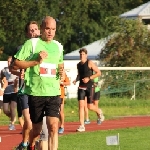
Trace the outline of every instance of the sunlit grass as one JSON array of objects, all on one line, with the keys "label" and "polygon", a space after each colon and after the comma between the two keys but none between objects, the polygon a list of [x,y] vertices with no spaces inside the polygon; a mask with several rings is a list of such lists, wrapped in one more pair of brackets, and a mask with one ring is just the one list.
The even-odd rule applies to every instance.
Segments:
[{"label": "sunlit grass", "polygon": [[[120,150],[149,150],[150,146],[150,141],[149,143],[150,136],[149,131],[150,133],[150,127],[138,128],[139,127],[135,128],[129,128],[114,130],[110,130],[91,132],[80,133],[65,135],[59,137],[59,146],[58,150],[119,150],[119,146],[120,146]],[[107,146],[106,143],[106,136],[117,135],[118,135],[119,132],[119,138],[120,144],[116,146]]]}]

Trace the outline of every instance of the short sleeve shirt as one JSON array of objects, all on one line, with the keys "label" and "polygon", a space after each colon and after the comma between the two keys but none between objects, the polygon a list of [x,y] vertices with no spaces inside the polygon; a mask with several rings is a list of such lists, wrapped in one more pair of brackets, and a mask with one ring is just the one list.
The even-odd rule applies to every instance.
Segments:
[{"label": "short sleeve shirt", "polygon": [[51,66],[56,66],[56,76],[54,77],[41,76],[40,73],[40,65],[37,65],[33,67],[27,68],[25,74],[25,88],[24,92],[27,94],[35,96],[55,96],[60,95],[59,75],[58,72],[58,64],[62,64],[63,62],[63,46],[57,41],[53,40],[49,43],[48,43],[44,41],[39,38],[39,40],[37,41],[34,53],[33,54],[32,47],[32,41],[28,39],[22,47],[20,51],[19,50],[15,56],[16,59],[21,60],[27,60],[30,58],[29,62],[30,61],[39,59],[38,58],[38,54],[39,56],[40,51],[45,51],[48,53],[48,57],[42,61],[45,63]]}]

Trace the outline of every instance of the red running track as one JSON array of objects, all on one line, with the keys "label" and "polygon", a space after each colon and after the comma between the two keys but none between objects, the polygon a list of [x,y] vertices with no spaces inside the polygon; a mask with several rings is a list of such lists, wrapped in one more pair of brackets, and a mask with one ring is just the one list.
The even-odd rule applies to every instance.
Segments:
[{"label": "red running track", "polygon": [[[99,130],[117,129],[121,128],[134,127],[139,127],[150,126],[150,116],[138,116],[134,117],[125,117],[116,119],[108,120],[104,121],[101,125],[97,125],[97,123],[95,122],[91,122],[91,124],[85,126],[86,128],[86,132],[94,131]],[[1,139],[0,146],[0,150],[11,150],[17,145],[21,142],[22,138],[21,133],[20,135],[21,129],[19,125],[17,125],[15,131],[10,131],[8,130],[8,126],[0,126],[0,135]],[[64,134],[67,134],[76,133],[76,129],[78,128],[79,124],[79,122],[72,122],[68,123],[65,123],[65,130]]]}]

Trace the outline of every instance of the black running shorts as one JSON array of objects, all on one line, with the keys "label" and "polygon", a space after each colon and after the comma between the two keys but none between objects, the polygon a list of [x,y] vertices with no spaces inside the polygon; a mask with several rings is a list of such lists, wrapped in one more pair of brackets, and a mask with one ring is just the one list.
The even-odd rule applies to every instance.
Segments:
[{"label": "black running shorts", "polygon": [[90,104],[94,101],[93,100],[94,88],[90,87],[92,88],[87,88],[86,90],[78,88],[78,100],[85,100],[85,97],[87,97],[87,103]]},{"label": "black running shorts", "polygon": [[17,110],[18,118],[22,117],[22,110],[21,103],[19,99],[19,97],[17,97]]},{"label": "black running shorts", "polygon": [[20,101],[22,110],[29,108],[28,101],[28,95],[24,94],[18,96]]},{"label": "black running shorts", "polygon": [[10,94],[4,94],[3,97],[3,103],[10,103],[11,101],[15,101],[17,104],[17,93],[12,93]]},{"label": "black running shorts", "polygon": [[46,116],[55,117],[59,118],[60,114],[60,107],[61,103],[60,96],[33,96],[29,95],[28,97],[28,101],[29,107],[30,116],[32,123],[36,124],[43,121],[43,118],[44,114]]},{"label": "black running shorts", "polygon": [[100,99],[100,91],[96,92],[95,92],[93,96],[93,100],[95,101]]}]

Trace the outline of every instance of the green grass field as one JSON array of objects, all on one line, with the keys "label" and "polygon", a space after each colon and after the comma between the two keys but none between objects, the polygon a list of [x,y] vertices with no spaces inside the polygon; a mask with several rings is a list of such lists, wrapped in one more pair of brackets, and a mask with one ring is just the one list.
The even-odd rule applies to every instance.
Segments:
[{"label": "green grass field", "polygon": [[[100,131],[92,132],[79,133],[60,136],[59,139],[59,146],[58,150],[119,150],[119,146],[120,146],[120,150],[149,150],[150,148],[150,141],[149,143],[150,135],[150,127],[137,127],[133,128],[129,128],[113,130]],[[104,113],[105,116],[107,120],[110,119],[115,118],[118,116],[124,116],[145,115],[150,115],[150,100],[139,100],[131,101],[130,99],[126,99],[101,97],[101,99],[99,105],[103,109]],[[67,122],[74,121],[78,121],[78,105],[77,100],[73,99],[67,99],[65,103],[65,121]],[[120,138],[120,145],[118,146],[107,146],[106,143],[106,136],[117,135],[119,132]],[[8,124],[8,118],[3,114],[1,114],[0,119],[0,125],[4,125]],[[89,112],[89,115],[91,120],[95,120],[96,116],[94,112]],[[74,111],[74,113],[70,112]]]},{"label": "green grass field", "polygon": [[[84,133],[78,133],[70,135],[65,135],[60,137],[59,140],[59,150],[119,150],[119,146],[107,146],[106,143],[106,136],[117,135],[119,132],[120,138],[120,150],[148,150],[150,149],[150,145],[149,141],[150,137],[149,133],[150,131],[150,127],[139,128],[137,127],[135,128],[129,128],[114,130],[100,131]],[[116,118],[118,116],[125,116],[144,115],[150,115],[150,100],[138,100],[132,101],[129,99],[101,97],[100,104],[99,106],[103,109],[106,119]],[[70,120],[76,121],[78,120],[78,116],[77,101],[73,100],[67,100],[66,103],[65,113],[66,115],[66,121],[72,121]],[[96,117],[95,113],[91,112],[90,113],[90,119],[95,121]],[[72,109],[75,113],[73,114],[71,113]]]},{"label": "green grass field", "polygon": [[[119,150],[119,147],[120,146],[120,150],[149,150],[150,148],[150,141],[149,143],[150,136],[149,131],[150,133],[150,127],[145,127],[143,128],[130,128],[114,130],[100,131],[92,132],[78,133],[74,134],[66,135],[59,137],[59,146],[58,150]],[[119,133],[120,144],[119,145],[119,146],[109,146],[106,145],[106,136],[116,135]]]},{"label": "green grass field", "polygon": [[[104,113],[106,119],[110,119],[119,116],[125,116],[142,115],[150,115],[150,100],[136,100],[134,101],[129,99],[113,98],[102,97],[99,103],[99,105],[102,109]],[[66,100],[65,109],[66,122],[67,121],[78,121],[78,104],[77,100],[72,99],[70,100]],[[94,112],[89,111],[89,115],[91,120],[95,120],[96,118],[96,116]],[[70,112],[74,111],[74,113],[73,114]]]}]

